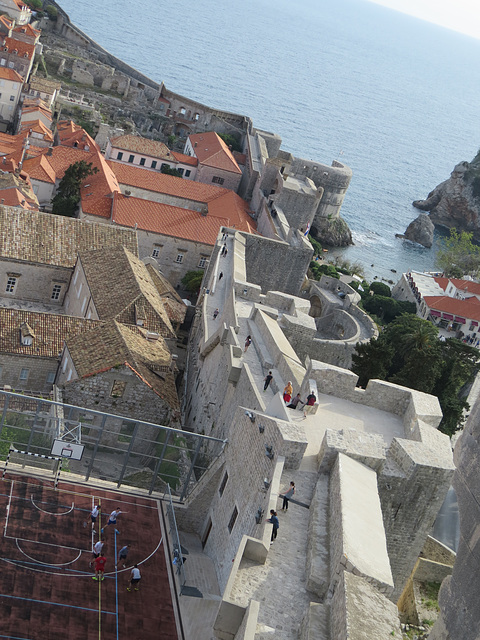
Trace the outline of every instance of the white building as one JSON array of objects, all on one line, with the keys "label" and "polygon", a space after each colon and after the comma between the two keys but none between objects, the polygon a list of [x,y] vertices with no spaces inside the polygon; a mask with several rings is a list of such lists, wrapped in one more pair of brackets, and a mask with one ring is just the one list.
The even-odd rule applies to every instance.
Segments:
[{"label": "white building", "polygon": [[6,132],[7,125],[13,122],[16,110],[19,100],[23,81],[21,77],[15,70],[7,68],[0,67],[0,128]]},{"label": "white building", "polygon": [[20,0],[0,0],[0,12],[6,12],[9,16],[15,20],[17,26],[25,25],[29,23],[32,15],[32,11],[25,3]]}]

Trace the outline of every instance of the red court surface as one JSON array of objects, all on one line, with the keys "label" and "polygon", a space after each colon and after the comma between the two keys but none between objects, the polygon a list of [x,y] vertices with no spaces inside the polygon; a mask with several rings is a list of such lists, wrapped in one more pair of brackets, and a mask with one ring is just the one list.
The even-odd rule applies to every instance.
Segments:
[{"label": "red court surface", "polygon": [[[162,535],[160,506],[157,501],[61,482],[55,491],[51,483],[25,476],[7,474],[0,486],[1,541],[0,554],[0,639],[25,640],[135,640],[177,640],[178,636],[166,563],[164,541]],[[100,536],[92,532],[90,513],[94,503],[101,505],[101,525],[106,528],[102,538],[107,563],[104,582],[91,580],[94,573],[89,564],[92,560],[92,545]],[[127,591],[131,568],[136,562],[139,566],[142,577],[138,591]],[[131,544],[125,570],[120,563],[115,571],[115,542],[117,551],[126,544]],[[122,511],[115,526],[105,526],[109,513],[118,506]],[[97,519],[96,531],[100,532],[100,523]]]}]

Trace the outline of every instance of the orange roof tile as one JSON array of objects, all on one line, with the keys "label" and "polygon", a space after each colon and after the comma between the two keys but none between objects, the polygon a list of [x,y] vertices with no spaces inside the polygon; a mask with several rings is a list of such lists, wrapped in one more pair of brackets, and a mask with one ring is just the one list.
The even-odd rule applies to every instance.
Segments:
[{"label": "orange roof tile", "polygon": [[213,199],[227,192],[225,188],[198,182],[164,174],[159,172],[109,160],[108,163],[114,172],[120,184],[137,187],[145,190],[174,196],[198,202],[207,203]]},{"label": "orange roof tile", "polygon": [[21,122],[20,127],[20,132],[25,131],[38,133],[42,135],[44,139],[53,143],[53,134],[51,130],[40,120],[33,120],[29,121]]},{"label": "orange roof tile", "polygon": [[174,157],[172,153],[164,143],[138,136],[128,134],[126,135],[118,136],[110,140],[112,147],[143,154],[156,158],[173,161]]},{"label": "orange roof tile", "polygon": [[219,230],[221,226],[228,226],[228,219],[209,216],[204,216],[199,212],[132,197],[114,194],[112,220],[119,225],[132,228],[136,226],[143,230],[167,236],[179,238],[212,246],[215,244]]},{"label": "orange roof tile", "polygon": [[95,148],[99,149],[99,146],[87,132],[77,124],[70,120],[71,121],[62,121],[58,122],[57,127],[58,135],[61,145],[90,150]]},{"label": "orange roof tile", "polygon": [[453,298],[446,296],[425,296],[424,301],[429,308],[461,317],[467,319],[480,321],[480,305],[477,299],[475,298],[468,300],[461,300],[457,298]]},{"label": "orange roof tile", "polygon": [[38,211],[38,205],[33,202],[28,200],[16,187],[11,187],[6,189],[0,189],[0,204],[6,206],[16,207],[20,207],[24,209],[28,209]]},{"label": "orange roof tile", "polygon": [[52,154],[48,156],[48,160],[56,174],[57,179],[62,179],[66,169],[73,163],[83,160],[90,163],[89,153],[83,150],[61,146],[55,146],[52,150]]},{"label": "orange roof tile", "polygon": [[[450,280],[455,287],[459,290],[478,295],[480,295],[480,283],[475,282],[468,280],[459,279],[451,278]],[[435,278],[436,282],[439,279]]]},{"label": "orange roof tile", "polygon": [[214,132],[207,132],[199,134],[193,134],[189,136],[194,152],[200,163],[212,167],[235,173],[242,173],[230,150],[223,140]]},{"label": "orange roof tile", "polygon": [[4,67],[0,67],[0,78],[6,80],[8,80],[14,82],[23,83],[23,78],[13,69],[8,68]]},{"label": "orange roof tile", "polygon": [[41,33],[41,30],[33,28],[30,24],[19,26],[18,26],[13,29],[13,32],[24,33],[30,36],[35,38],[40,37]]},{"label": "orange roof tile", "polygon": [[49,183],[54,184],[56,180],[56,174],[45,155],[41,155],[25,160],[23,164],[22,169],[33,179]]},{"label": "orange roof tile", "polygon": [[208,207],[208,215],[219,216],[225,216],[228,220],[228,226],[236,228],[237,230],[244,231],[251,233],[256,230],[256,224],[249,214],[249,205],[233,191],[227,190],[227,193],[216,199],[209,202]]},{"label": "orange roof tile", "polygon": [[198,159],[195,157],[185,154],[172,151],[172,154],[177,161],[183,164],[186,164],[192,166],[197,166],[198,164]]},{"label": "orange roof tile", "polygon": [[13,20],[9,19],[8,16],[4,15],[3,15],[1,16],[0,17],[0,21],[4,26],[6,29],[10,30],[13,26]]},{"label": "orange roof tile", "polygon": [[35,52],[35,45],[30,43],[15,39],[11,37],[4,37],[3,40],[4,41],[3,48],[10,53],[16,51],[18,56],[27,58],[31,60]]},{"label": "orange roof tile", "polygon": [[23,121],[23,117],[25,114],[36,113],[40,113],[44,115],[51,123],[52,119],[52,114],[50,109],[34,105],[30,106],[25,106],[25,102],[21,110],[21,121]]},{"label": "orange roof tile", "polygon": [[17,5],[20,10],[30,12],[31,14],[31,9],[21,0],[13,0],[13,2]]}]

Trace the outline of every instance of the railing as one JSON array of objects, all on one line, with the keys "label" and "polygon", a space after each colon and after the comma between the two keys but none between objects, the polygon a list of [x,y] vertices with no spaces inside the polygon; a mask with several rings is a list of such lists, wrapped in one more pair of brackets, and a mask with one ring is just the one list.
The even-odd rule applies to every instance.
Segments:
[{"label": "railing", "polygon": [[70,472],[83,476],[86,481],[97,479],[116,483],[117,487],[124,486],[146,490],[150,493],[164,494],[167,484],[178,501],[184,500],[207,469],[223,450],[226,441],[127,417],[61,403],[57,401],[6,391],[0,391],[0,459],[5,460],[11,446],[28,454],[51,455],[54,440],[74,427],[77,438],[85,447],[82,460],[78,461],[71,459],[64,466],[62,473]]}]

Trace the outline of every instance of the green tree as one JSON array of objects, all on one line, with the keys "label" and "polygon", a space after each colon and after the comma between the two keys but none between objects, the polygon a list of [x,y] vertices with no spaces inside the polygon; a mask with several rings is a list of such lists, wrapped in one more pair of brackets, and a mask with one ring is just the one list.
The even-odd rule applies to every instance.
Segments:
[{"label": "green tree", "polygon": [[198,271],[188,271],[182,279],[181,281],[185,289],[193,293],[198,294],[203,279],[204,271],[200,270]]},{"label": "green tree", "polygon": [[242,153],[242,148],[238,138],[234,135],[230,134],[226,134],[218,133],[219,137],[223,139],[227,146],[231,146],[232,150],[235,151]]},{"label": "green tree", "polygon": [[430,323],[412,314],[404,314],[389,324],[377,339],[373,339],[368,343],[357,344],[355,352],[352,357],[352,369],[359,377],[359,384],[364,387],[372,377],[381,379],[438,396],[443,413],[439,429],[450,436],[462,425],[464,411],[469,407],[463,395],[479,369],[480,357],[478,350],[455,339],[448,339],[442,343],[438,338],[438,330]]},{"label": "green tree", "polygon": [[45,10],[50,20],[54,21],[57,20],[58,14],[58,9],[53,5],[47,5],[46,9]]},{"label": "green tree", "polygon": [[161,165],[161,173],[177,177],[182,177],[182,173],[177,169],[173,168],[169,165],[165,163]]},{"label": "green tree", "polygon": [[60,183],[56,194],[52,200],[52,213],[69,217],[75,217],[80,199],[80,189],[83,182],[87,177],[98,172],[97,168],[92,166],[92,163],[88,163],[83,160],[70,165],[67,169]]},{"label": "green tree", "polygon": [[477,278],[480,274],[480,247],[471,241],[474,234],[462,231],[459,234],[456,229],[451,228],[449,237],[444,239],[443,243],[437,253],[436,262],[440,269],[449,277],[461,277],[466,274]]},{"label": "green tree", "polygon": [[370,290],[374,292],[374,294],[386,297],[391,297],[391,291],[390,287],[386,284],[382,282],[380,282],[374,281],[376,282],[372,282],[370,286]]}]

